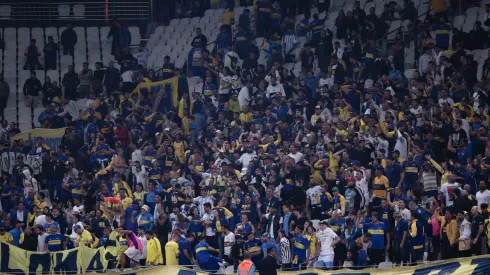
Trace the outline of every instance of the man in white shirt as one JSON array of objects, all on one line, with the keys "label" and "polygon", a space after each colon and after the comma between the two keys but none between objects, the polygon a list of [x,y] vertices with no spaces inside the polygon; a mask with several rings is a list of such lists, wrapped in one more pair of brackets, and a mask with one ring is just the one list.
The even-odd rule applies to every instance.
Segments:
[{"label": "man in white shirt", "polygon": [[477,206],[481,208],[481,204],[489,204],[490,202],[490,190],[487,189],[484,181],[480,181],[479,185],[479,189],[480,189],[476,194]]},{"label": "man in white shirt", "polygon": [[48,235],[45,231],[44,233],[44,227],[40,225],[38,225],[35,227],[35,231],[38,236],[38,243],[37,252],[45,252],[45,240]]},{"label": "man in white shirt", "polygon": [[449,207],[453,205],[453,201],[451,200],[451,196],[450,196],[455,189],[458,188],[459,188],[459,183],[453,181],[453,175],[448,175],[447,177],[448,181],[441,186],[441,192],[444,194],[445,198],[445,202],[447,207]]},{"label": "man in white shirt", "polygon": [[317,243],[317,247],[318,259],[316,263],[316,268],[325,268],[330,269],[333,267],[334,253],[334,248],[336,244],[340,242],[340,239],[336,233],[332,229],[328,227],[328,221],[324,220],[320,222],[320,229],[317,233],[318,242]]},{"label": "man in white shirt", "polygon": [[235,242],[235,235],[230,229],[229,225],[223,225],[224,235],[224,257],[227,262],[231,253],[231,248],[232,246]]},{"label": "man in white shirt", "polygon": [[214,216],[211,211],[212,207],[213,206],[209,203],[204,203],[204,213],[201,220],[203,224],[205,227],[205,235],[207,243],[212,247],[217,247],[218,242],[216,237],[216,233],[212,226],[212,223],[214,219]]},{"label": "man in white shirt", "polygon": [[142,183],[144,188],[144,190],[148,190],[147,187],[148,186],[147,179],[147,172],[145,166],[143,165],[138,161],[137,161],[130,164],[132,169],[132,173],[136,176],[136,179],[137,183]]},{"label": "man in white shirt", "polygon": [[241,89],[238,95],[238,99],[240,107],[240,110],[243,110],[243,106],[248,106],[251,100],[250,94],[253,92],[253,86],[251,82],[247,82]]},{"label": "man in white shirt", "polygon": [[205,204],[208,203],[211,205],[211,209],[213,206],[213,198],[210,196],[208,196],[208,192],[206,188],[202,188],[201,191],[201,196],[197,197],[193,199],[193,203],[198,207],[199,211],[200,214],[204,216],[206,212],[205,211]]},{"label": "man in white shirt", "polygon": [[303,153],[299,152],[296,144],[291,144],[290,149],[291,153],[287,155],[295,160],[295,163],[297,163],[302,160],[303,160]]},{"label": "man in white shirt", "polygon": [[142,65],[144,69],[145,68],[147,67],[148,59],[148,57],[152,54],[149,50],[142,46],[139,46],[138,48],[138,52],[132,55],[137,59],[138,63],[138,65]]},{"label": "man in white shirt", "polygon": [[138,231],[138,239],[141,241],[142,245],[142,253],[140,261],[140,265],[144,265],[146,264],[147,252],[147,246],[148,240],[146,237],[146,233],[144,229],[144,227],[139,227],[137,233]]},{"label": "man in white shirt", "polygon": [[421,74],[426,73],[429,67],[429,62],[432,61],[433,61],[433,59],[430,48],[426,48],[424,54],[422,54],[419,58],[419,71]]},{"label": "man in white shirt", "polygon": [[282,84],[277,83],[277,79],[276,76],[271,76],[271,80],[269,85],[267,88],[266,96],[270,98],[276,94],[277,93],[282,93],[280,94],[284,97],[286,96],[284,88]]},{"label": "man in white shirt", "polygon": [[440,93],[440,97],[438,101],[439,104],[442,108],[446,104],[450,107],[454,105],[454,102],[452,98],[448,97],[448,93],[447,90],[443,89],[442,89]]}]

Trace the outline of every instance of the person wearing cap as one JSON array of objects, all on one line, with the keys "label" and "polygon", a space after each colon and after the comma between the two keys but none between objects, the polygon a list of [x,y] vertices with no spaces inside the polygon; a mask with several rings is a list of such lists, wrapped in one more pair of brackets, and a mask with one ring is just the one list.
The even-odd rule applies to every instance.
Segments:
[{"label": "person wearing cap", "polygon": [[[262,241],[261,250],[263,254],[263,255],[268,255],[268,251],[271,247],[272,248],[277,252],[278,248],[275,242],[271,241],[273,240],[270,234],[266,232],[267,233],[262,234]],[[277,261],[276,259],[276,263],[277,265]]]},{"label": "person wearing cap", "polygon": [[364,230],[372,235],[372,253],[371,260],[374,265],[378,265],[385,260],[385,250],[389,251],[390,247],[390,240],[388,239],[388,235],[386,231],[386,226],[380,220],[380,215],[376,212],[372,212],[371,217],[371,222],[367,223],[361,223],[361,212],[358,212],[358,215],[356,223],[356,227]]},{"label": "person wearing cap", "polygon": [[230,252],[229,259],[228,257],[228,262],[234,265],[234,269],[237,269],[238,265],[242,260],[243,262],[244,252],[244,239],[243,235],[239,234],[235,234],[235,241],[231,247]]},{"label": "person wearing cap", "polygon": [[140,212],[134,219],[134,215],[137,215],[137,211],[136,210],[132,212],[132,218],[133,216],[132,223],[136,222],[137,226],[139,227],[143,227],[145,231],[151,230],[150,229],[152,223],[153,225],[154,221],[154,220],[153,216],[149,213],[149,206],[145,205],[143,205],[140,210]]},{"label": "person wearing cap", "polygon": [[409,260],[409,252],[410,250],[408,240],[409,242],[409,226],[407,221],[403,218],[401,213],[397,211],[393,216],[396,222],[395,225],[393,244],[393,248],[395,252],[395,260],[396,264],[408,264]]},{"label": "person wearing cap", "polygon": [[65,250],[66,246],[65,236],[58,231],[56,225],[51,225],[49,234],[45,239],[45,252],[55,252]]}]

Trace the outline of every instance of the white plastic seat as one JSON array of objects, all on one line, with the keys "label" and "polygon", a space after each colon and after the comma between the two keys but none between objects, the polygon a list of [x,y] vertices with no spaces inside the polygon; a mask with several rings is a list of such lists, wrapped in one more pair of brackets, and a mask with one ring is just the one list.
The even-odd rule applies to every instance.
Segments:
[{"label": "white plastic seat", "polygon": [[58,5],[58,14],[60,18],[65,18],[70,16],[70,6],[68,5]]},{"label": "white plastic seat", "polygon": [[100,42],[99,29],[98,27],[88,27],[87,30],[87,41],[95,41]]},{"label": "white plastic seat", "polygon": [[60,78],[59,71],[57,70],[49,70],[47,71],[46,72],[46,76],[50,77],[51,81],[55,81],[59,83],[60,82]]},{"label": "white plastic seat", "polygon": [[1,5],[0,8],[0,19],[10,19],[11,17],[11,10],[12,10],[10,5]]},{"label": "white plastic seat", "polygon": [[85,17],[85,5],[79,4],[73,6],[73,11],[74,17],[81,18]]},{"label": "white plastic seat", "polygon": [[80,41],[85,41],[85,28],[83,27],[75,27],[72,29],[76,32],[77,36],[77,40]]},{"label": "white plastic seat", "polygon": [[175,26],[179,25],[180,19],[172,19],[169,23],[170,26]]},{"label": "white plastic seat", "polygon": [[107,37],[107,36],[110,31],[110,27],[106,26],[102,27],[100,29],[100,34],[101,38],[103,37]]},{"label": "white plastic seat", "polygon": [[189,25],[190,19],[188,18],[184,18],[180,19],[179,25]]},{"label": "white plastic seat", "polygon": [[190,25],[195,25],[199,24],[201,18],[199,17],[194,17],[190,19],[189,24]]},{"label": "white plastic seat", "polygon": [[30,29],[28,28],[22,27],[17,29],[18,40],[19,42],[22,41],[29,40],[30,38]]}]

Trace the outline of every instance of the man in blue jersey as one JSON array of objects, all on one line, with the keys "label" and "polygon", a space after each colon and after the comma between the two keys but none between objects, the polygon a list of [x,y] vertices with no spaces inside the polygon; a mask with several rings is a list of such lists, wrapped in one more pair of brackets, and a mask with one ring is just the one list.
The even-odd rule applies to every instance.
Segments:
[{"label": "man in blue jersey", "polygon": [[176,234],[180,235],[180,238],[178,242],[180,254],[179,252],[179,265],[185,266],[189,266],[194,264],[194,259],[192,255],[192,247],[191,243],[195,240],[193,234],[189,234],[186,239],[182,233],[180,229],[176,229],[173,231],[175,235]]},{"label": "man in blue jersey", "polygon": [[396,222],[395,226],[394,239],[394,243],[393,248],[395,252],[395,262],[398,264],[407,264],[409,260],[409,256],[408,231],[408,223],[402,216],[400,212],[395,212],[394,217]]},{"label": "man in blue jersey", "polygon": [[59,233],[56,225],[53,225],[49,228],[51,233],[45,238],[45,244],[44,244],[46,253],[47,252],[54,252],[61,251],[65,249],[65,236]]},{"label": "man in blue jersey", "polygon": [[361,218],[361,214],[359,211],[358,218],[356,224],[357,228],[362,228],[366,234],[366,232],[371,234],[372,250],[372,254],[371,261],[373,265],[377,265],[385,260],[385,249],[389,251],[390,247],[385,225],[379,221],[380,217],[376,211],[371,214],[371,223],[360,223]]},{"label": "man in blue jersey", "polygon": [[217,272],[220,268],[220,264],[224,261],[217,257],[212,256],[210,252],[219,253],[219,250],[209,246],[209,245],[206,241],[206,236],[200,236],[200,242],[196,245],[195,250],[196,255],[199,266],[202,270],[209,272]]},{"label": "man in blue jersey", "polygon": [[305,269],[308,264],[310,242],[303,234],[304,227],[300,225],[295,227],[295,233],[293,239],[294,244],[293,249],[293,267],[297,270]]}]

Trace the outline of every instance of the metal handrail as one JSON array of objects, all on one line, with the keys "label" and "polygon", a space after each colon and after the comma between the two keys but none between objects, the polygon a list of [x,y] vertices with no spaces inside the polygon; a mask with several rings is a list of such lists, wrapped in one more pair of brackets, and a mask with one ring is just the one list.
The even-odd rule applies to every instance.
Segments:
[{"label": "metal handrail", "polygon": [[[23,1],[2,3],[1,5],[7,5],[11,7],[11,11],[10,16],[0,15],[0,20],[19,21],[49,21],[47,22],[63,20],[106,21],[116,17],[120,20],[125,21],[130,20],[143,21],[148,22],[150,18],[151,8],[149,1],[145,0],[134,0],[131,2],[120,2],[116,0],[110,0],[110,6],[108,1],[85,1],[74,2],[58,2],[54,3],[50,1],[38,3],[22,2]],[[81,16],[75,16],[73,13],[73,7],[76,5],[84,5],[84,14]],[[62,4],[70,7],[67,15],[60,14],[58,9]]]}]

